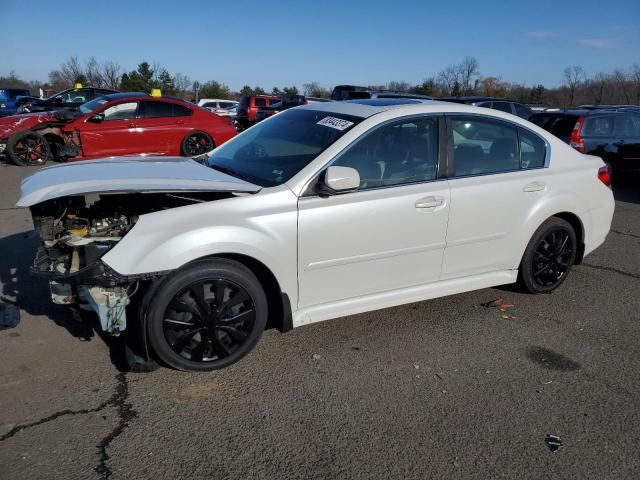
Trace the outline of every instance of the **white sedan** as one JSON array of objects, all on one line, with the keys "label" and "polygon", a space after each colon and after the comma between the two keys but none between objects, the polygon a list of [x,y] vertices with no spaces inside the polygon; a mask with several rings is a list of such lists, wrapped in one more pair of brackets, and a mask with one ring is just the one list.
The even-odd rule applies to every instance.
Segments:
[{"label": "white sedan", "polygon": [[205,156],[195,158],[117,158],[42,169],[24,181],[19,206],[29,206],[43,242],[34,265],[35,273],[49,278],[54,303],[87,303],[98,313],[103,330],[117,335],[128,327],[140,334],[144,355],[153,352],[166,365],[185,370],[210,370],[230,365],[248,353],[268,326],[284,330],[318,321],[477,289],[517,282],[528,293],[547,293],[559,287],[572,268],[606,239],[614,209],[608,167],[597,157],[583,155],[535,125],[508,113],[457,104],[394,99],[317,103],[287,110],[249,129]]}]

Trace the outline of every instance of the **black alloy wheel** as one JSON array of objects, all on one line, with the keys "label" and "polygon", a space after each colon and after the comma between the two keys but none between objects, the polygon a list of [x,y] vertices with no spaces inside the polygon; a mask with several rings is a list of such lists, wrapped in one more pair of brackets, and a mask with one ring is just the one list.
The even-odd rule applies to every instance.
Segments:
[{"label": "black alloy wheel", "polygon": [[214,149],[214,143],[212,139],[208,134],[201,132],[195,132],[186,137],[183,142],[182,147],[183,155],[191,157],[200,155],[208,152]]},{"label": "black alloy wheel", "polygon": [[38,166],[46,163],[50,154],[50,145],[45,137],[35,132],[25,132],[11,137],[7,142],[6,152],[9,158],[15,165],[22,166]]},{"label": "black alloy wheel", "polygon": [[224,359],[239,349],[247,339],[255,323],[255,306],[245,289],[236,284],[221,278],[196,282],[175,295],[167,307],[163,324],[164,336],[174,352],[190,361],[207,362]]},{"label": "black alloy wheel", "polygon": [[547,293],[552,291],[563,283],[575,261],[577,250],[577,241],[576,234],[572,226],[566,221],[556,217],[552,217],[542,224],[534,234],[526,250],[521,263],[518,281],[525,290],[532,293]]},{"label": "black alloy wheel", "polygon": [[237,361],[249,352],[258,341],[266,325],[267,313],[266,297],[260,284],[252,272],[238,262],[224,259],[216,259],[209,261],[199,261],[169,275],[154,294],[147,317],[147,329],[151,346],[162,362],[181,370],[204,371],[225,367]]},{"label": "black alloy wheel", "polygon": [[574,254],[574,247],[569,232],[563,229],[554,229],[547,234],[539,243],[534,253],[532,272],[534,281],[539,285],[544,288],[552,286],[558,283],[567,272],[571,265]]}]

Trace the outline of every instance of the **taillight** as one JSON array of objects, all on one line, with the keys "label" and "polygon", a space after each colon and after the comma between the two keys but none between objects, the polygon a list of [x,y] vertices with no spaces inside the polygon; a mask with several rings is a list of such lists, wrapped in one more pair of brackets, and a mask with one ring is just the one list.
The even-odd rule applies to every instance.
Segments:
[{"label": "taillight", "polygon": [[581,135],[581,130],[584,123],[585,117],[580,116],[573,129],[571,133],[569,145],[581,153],[585,153],[585,147],[584,140]]},{"label": "taillight", "polygon": [[606,164],[606,165],[598,169],[598,179],[608,187],[611,187],[612,175],[612,173],[611,168],[609,164]]}]

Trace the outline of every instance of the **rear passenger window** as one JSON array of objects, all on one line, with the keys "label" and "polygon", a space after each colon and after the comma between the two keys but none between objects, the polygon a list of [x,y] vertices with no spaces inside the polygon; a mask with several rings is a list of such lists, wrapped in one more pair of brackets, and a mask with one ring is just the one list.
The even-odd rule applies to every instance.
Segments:
[{"label": "rear passenger window", "polygon": [[400,185],[432,180],[436,178],[438,158],[438,146],[437,117],[425,117],[403,121],[378,128],[360,140],[339,157],[333,164],[337,166],[346,166],[356,169],[360,176],[360,189]]},{"label": "rear passenger window", "polygon": [[257,107],[262,107],[266,106],[266,100],[263,98],[255,98],[254,101],[254,105]]},{"label": "rear passenger window", "polygon": [[582,136],[607,136],[612,135],[615,121],[615,115],[603,115],[601,116],[586,116],[582,131]]},{"label": "rear passenger window", "polygon": [[532,114],[532,110],[527,107],[523,105],[519,104],[515,103],[517,104],[514,104],[516,112],[517,115],[522,118],[528,119]]},{"label": "rear passenger window", "polygon": [[521,156],[521,165],[523,169],[534,168],[540,168],[544,166],[546,155],[546,143],[538,136],[524,129],[519,129],[520,148]]},{"label": "rear passenger window", "polygon": [[497,102],[493,102],[492,108],[501,111],[508,113],[512,113],[511,104],[507,102],[503,102],[499,101]]},{"label": "rear passenger window", "polygon": [[188,116],[192,115],[192,110],[187,107],[183,106],[184,105],[173,104],[173,116],[176,117],[184,116]]},{"label": "rear passenger window", "polygon": [[143,102],[144,108],[144,118],[151,118],[172,117],[172,104],[160,101],[149,101]]},{"label": "rear passenger window", "polygon": [[520,169],[520,163],[517,132],[516,127],[506,123],[477,117],[454,117],[451,121],[453,141],[453,153],[454,175],[461,176],[478,175],[516,170]]}]

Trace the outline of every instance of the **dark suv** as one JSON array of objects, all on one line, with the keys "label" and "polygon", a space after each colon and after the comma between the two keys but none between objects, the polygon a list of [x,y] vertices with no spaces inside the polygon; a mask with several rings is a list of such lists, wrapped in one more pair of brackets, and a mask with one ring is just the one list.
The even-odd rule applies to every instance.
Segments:
[{"label": "dark suv", "polygon": [[599,108],[589,110],[585,109],[575,109],[535,113],[530,119],[531,122],[552,133],[580,152],[599,156],[605,161],[611,164],[615,172],[640,172],[640,110],[636,107],[619,107],[611,109]]},{"label": "dark suv", "polygon": [[534,113],[532,109],[526,105],[506,99],[478,96],[461,96],[459,97],[444,97],[439,100],[450,102],[472,105],[485,108],[489,108],[510,113],[525,119],[529,119]]},{"label": "dark suv", "polygon": [[0,117],[11,115],[15,113],[17,109],[17,103],[18,97],[25,96],[30,97],[31,93],[29,89],[7,88],[0,87]]},{"label": "dark suv", "polygon": [[236,124],[237,130],[243,130],[253,125],[256,121],[256,115],[259,109],[262,108],[269,107],[281,101],[281,97],[265,95],[253,95],[249,96],[244,96],[241,98],[237,108]]},{"label": "dark suv", "polygon": [[28,97],[20,98],[17,103],[18,106],[17,113],[24,113],[60,110],[66,108],[73,108],[101,96],[115,93],[119,93],[114,90],[104,88],[83,87],[79,88],[73,88],[61,91],[45,99],[41,99],[34,97]]},{"label": "dark suv", "polygon": [[433,97],[403,91],[385,90],[379,90],[353,85],[339,85],[333,88],[331,96],[331,100],[341,101],[344,100],[381,99],[386,99],[407,98],[419,100],[433,100]]}]

